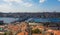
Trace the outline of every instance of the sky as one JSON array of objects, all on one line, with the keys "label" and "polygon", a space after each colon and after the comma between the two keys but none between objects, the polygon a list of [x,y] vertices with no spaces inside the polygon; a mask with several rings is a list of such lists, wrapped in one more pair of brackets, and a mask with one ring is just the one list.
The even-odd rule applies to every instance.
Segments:
[{"label": "sky", "polygon": [[60,12],[60,0],[0,0],[0,12],[52,12],[57,11],[55,12]]}]

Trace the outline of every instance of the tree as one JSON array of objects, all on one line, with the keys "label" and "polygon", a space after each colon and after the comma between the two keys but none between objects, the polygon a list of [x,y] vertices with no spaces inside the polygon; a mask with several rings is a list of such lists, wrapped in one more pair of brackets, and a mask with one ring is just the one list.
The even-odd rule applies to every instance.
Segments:
[{"label": "tree", "polygon": [[4,34],[5,35],[7,35],[6,31]]},{"label": "tree", "polygon": [[37,29],[30,31],[33,33],[37,34],[43,32],[37,28]]}]

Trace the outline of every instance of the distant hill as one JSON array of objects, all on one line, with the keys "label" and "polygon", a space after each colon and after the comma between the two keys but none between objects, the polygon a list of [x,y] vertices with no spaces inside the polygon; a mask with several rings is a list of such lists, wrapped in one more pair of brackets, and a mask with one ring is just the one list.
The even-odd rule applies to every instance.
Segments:
[{"label": "distant hill", "polygon": [[28,18],[33,17],[44,18],[60,18],[60,12],[45,12],[41,13],[0,13],[0,17],[9,17],[20,18],[18,17],[22,18],[26,18],[27,17]]}]

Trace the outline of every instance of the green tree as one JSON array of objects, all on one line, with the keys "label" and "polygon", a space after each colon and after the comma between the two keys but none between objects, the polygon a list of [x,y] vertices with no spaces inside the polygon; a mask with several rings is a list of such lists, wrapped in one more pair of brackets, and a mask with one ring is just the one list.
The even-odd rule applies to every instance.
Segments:
[{"label": "green tree", "polygon": [[6,31],[4,34],[5,35],[7,35]]},{"label": "green tree", "polygon": [[30,31],[33,33],[37,34],[43,32],[37,28],[37,29]]}]

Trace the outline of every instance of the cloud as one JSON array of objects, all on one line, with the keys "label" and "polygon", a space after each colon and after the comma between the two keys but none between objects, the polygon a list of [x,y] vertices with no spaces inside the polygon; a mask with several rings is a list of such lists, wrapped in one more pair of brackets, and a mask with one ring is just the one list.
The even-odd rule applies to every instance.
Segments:
[{"label": "cloud", "polygon": [[6,2],[17,2],[18,3],[23,1],[21,0],[3,0]]},{"label": "cloud", "polygon": [[0,12],[7,12],[5,13],[10,12],[16,12],[17,10],[11,6],[10,7],[11,3],[10,5],[8,4],[1,4],[0,7]]},{"label": "cloud", "polygon": [[2,0],[5,2],[10,5],[13,5],[13,2],[18,3],[18,4],[23,3],[23,0]]},{"label": "cloud", "polygon": [[60,0],[57,0],[59,1],[60,1]]},{"label": "cloud", "polygon": [[24,3],[23,5],[26,7],[31,7],[33,5],[30,3]]},{"label": "cloud", "polygon": [[43,3],[47,0],[41,0],[38,2]]},{"label": "cloud", "polygon": [[31,7],[33,5],[31,3],[27,2],[26,2],[23,0],[5,0],[3,1],[7,3],[11,6],[14,4],[12,2],[18,3],[18,5],[22,5],[26,7]]},{"label": "cloud", "polygon": [[[34,5],[33,4],[29,2],[26,2],[22,0],[4,0],[2,1],[6,3],[0,4],[0,12],[15,12],[24,11],[22,10],[26,11],[27,10],[23,10],[30,7]],[[14,3],[13,4],[13,2],[14,2]],[[17,5],[16,6],[16,4],[17,4]]]},{"label": "cloud", "polygon": [[10,11],[11,9],[11,7],[7,4],[3,4],[1,5],[0,6],[0,11],[5,12],[6,11]]}]

